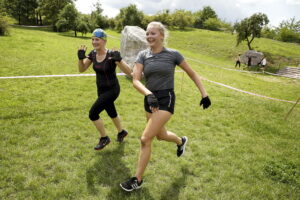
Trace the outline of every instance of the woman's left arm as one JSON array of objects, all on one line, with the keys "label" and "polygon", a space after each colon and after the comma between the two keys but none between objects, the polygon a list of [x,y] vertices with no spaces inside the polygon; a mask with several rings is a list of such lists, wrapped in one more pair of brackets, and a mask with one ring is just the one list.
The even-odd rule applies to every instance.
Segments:
[{"label": "woman's left arm", "polygon": [[122,70],[120,71],[122,71],[130,77],[132,77],[132,69],[130,67],[125,61],[121,60],[120,62],[116,61],[117,66]]},{"label": "woman's left arm", "polygon": [[185,60],[183,60],[179,65],[188,75],[194,82],[197,87],[199,90],[202,96],[202,98],[204,98],[208,96],[208,95],[205,89],[203,84],[202,83],[200,78],[197,73],[193,70]]}]

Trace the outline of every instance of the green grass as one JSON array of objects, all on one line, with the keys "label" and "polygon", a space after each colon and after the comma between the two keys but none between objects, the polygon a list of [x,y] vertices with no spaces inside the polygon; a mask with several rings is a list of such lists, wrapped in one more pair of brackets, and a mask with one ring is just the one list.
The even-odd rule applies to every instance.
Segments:
[{"label": "green grass", "polygon": [[[208,57],[211,63],[219,64],[227,66],[234,66],[236,57],[239,53],[243,53],[248,50],[246,43],[242,42],[237,48],[236,45],[236,35],[228,33],[197,29],[189,29],[191,30],[184,31],[176,30],[171,32],[171,36],[169,40],[170,45],[177,49],[185,49],[192,53],[197,54],[202,54],[196,58]],[[300,56],[300,49],[298,44],[288,43],[284,43],[279,41],[262,38],[255,38],[251,45],[255,50],[264,52],[268,60],[268,64],[273,71],[282,67],[293,65],[298,65],[300,61],[299,54]]]},{"label": "green grass", "polygon": [[[177,158],[175,145],[154,140],[151,161],[146,170],[144,187],[139,191],[129,194],[122,191],[117,184],[134,174],[139,151],[139,138],[145,126],[145,120],[142,102],[143,98],[132,86],[131,82],[123,76],[119,77],[122,92],[116,102],[118,111],[129,134],[124,144],[119,144],[114,141],[101,152],[95,152],[93,148],[99,135],[88,118],[88,111],[96,96],[95,77],[34,78],[28,79],[0,79],[1,87],[0,119],[1,123],[0,136],[0,199],[179,199],[292,199],[299,199],[300,179],[300,146],[299,142],[300,118],[300,108],[297,104],[287,121],[283,119],[294,104],[274,101],[241,93],[204,81],[213,103],[209,109],[203,111],[198,105],[200,96],[191,80],[181,73],[175,73],[175,89],[177,97],[174,115],[166,127],[181,136],[186,135],[190,139],[185,157]],[[0,76],[61,74],[69,74],[78,73],[76,51],[79,44],[86,44],[91,51],[91,42],[88,37],[72,38],[72,33],[60,34],[47,31],[24,28],[12,28],[10,37],[0,37]],[[296,101],[299,97],[299,80],[256,74],[234,72],[194,62],[189,62],[194,69],[207,79],[227,84],[245,90],[276,98]],[[225,45],[215,49],[225,56],[220,58],[204,50],[198,51],[182,45],[191,39],[185,40],[186,33],[171,31],[169,46],[179,49],[185,56],[226,67],[230,61],[226,57]],[[101,116],[112,139],[116,139],[116,130],[104,112]],[[120,40],[108,38],[108,48],[119,47]],[[287,50],[290,44],[281,43]],[[117,33],[109,31],[112,35],[119,37]],[[90,68],[86,73],[94,73]]]}]

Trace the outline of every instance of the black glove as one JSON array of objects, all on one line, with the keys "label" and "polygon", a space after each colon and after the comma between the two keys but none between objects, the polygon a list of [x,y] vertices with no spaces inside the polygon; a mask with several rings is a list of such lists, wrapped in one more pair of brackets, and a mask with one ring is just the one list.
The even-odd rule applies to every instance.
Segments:
[{"label": "black glove", "polygon": [[114,51],[110,54],[112,55],[112,59],[118,62],[121,62],[122,58],[119,51]]},{"label": "black glove", "polygon": [[80,60],[82,60],[87,57],[85,55],[85,50],[81,49],[79,49],[78,52],[78,59]]},{"label": "black glove", "polygon": [[146,96],[147,101],[150,107],[156,108],[160,105],[158,105],[158,101],[154,94],[150,94]]},{"label": "black glove", "polygon": [[211,102],[208,96],[207,96],[203,98],[202,98],[200,102],[200,108],[202,104],[203,105],[203,109],[204,109],[208,108],[211,104]]}]

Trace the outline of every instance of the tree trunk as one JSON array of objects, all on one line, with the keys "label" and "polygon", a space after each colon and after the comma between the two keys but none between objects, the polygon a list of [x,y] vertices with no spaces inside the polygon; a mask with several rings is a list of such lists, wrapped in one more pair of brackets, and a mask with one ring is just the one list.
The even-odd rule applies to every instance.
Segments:
[{"label": "tree trunk", "polygon": [[249,40],[247,36],[247,45],[249,50],[252,50],[251,43],[253,39],[250,41]]},{"label": "tree trunk", "polygon": [[41,26],[43,25],[42,18],[41,14],[39,12],[39,22]]}]

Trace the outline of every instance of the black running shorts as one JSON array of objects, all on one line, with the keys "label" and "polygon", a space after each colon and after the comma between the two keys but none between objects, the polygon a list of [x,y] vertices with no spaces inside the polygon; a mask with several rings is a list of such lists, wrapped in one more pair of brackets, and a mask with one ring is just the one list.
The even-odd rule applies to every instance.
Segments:
[{"label": "black running shorts", "polygon": [[[164,110],[169,112],[173,114],[174,113],[175,101],[175,94],[173,89],[168,89],[164,90],[154,91],[152,93],[155,95],[158,100],[159,108],[159,110]],[[145,96],[144,101],[144,108],[146,112],[152,113],[152,112]]]}]

